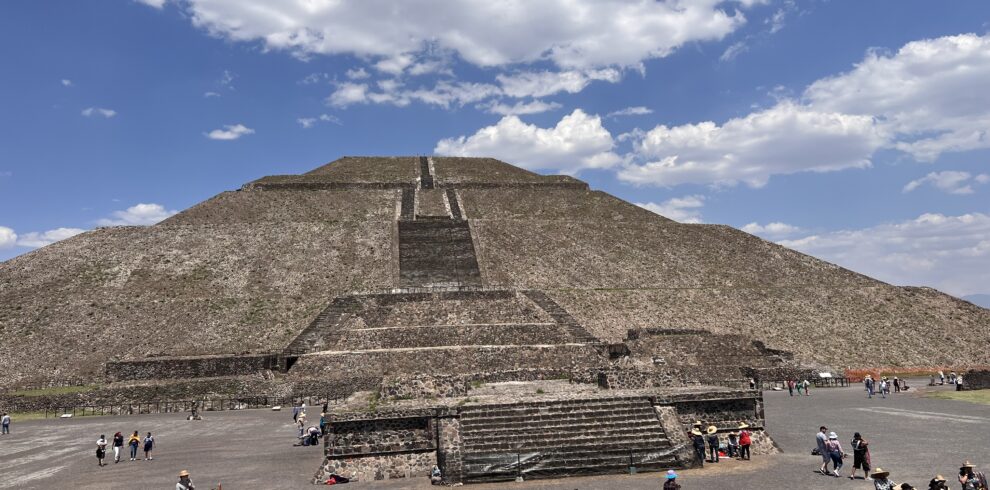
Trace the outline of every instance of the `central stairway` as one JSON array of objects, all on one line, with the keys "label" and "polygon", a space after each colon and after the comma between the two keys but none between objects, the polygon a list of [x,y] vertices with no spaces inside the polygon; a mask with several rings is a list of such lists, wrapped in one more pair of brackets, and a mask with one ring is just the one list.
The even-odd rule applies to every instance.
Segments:
[{"label": "central stairway", "polygon": [[467,285],[481,285],[481,276],[467,220],[402,221],[398,222],[400,279],[403,286],[421,286],[450,284]]},{"label": "central stairway", "polygon": [[481,482],[513,480],[520,476],[527,479],[596,474],[626,473],[631,467],[655,470],[661,470],[680,466],[671,443],[649,399],[644,397],[613,397],[592,399],[548,401],[463,408],[460,417],[462,445],[463,482]]}]

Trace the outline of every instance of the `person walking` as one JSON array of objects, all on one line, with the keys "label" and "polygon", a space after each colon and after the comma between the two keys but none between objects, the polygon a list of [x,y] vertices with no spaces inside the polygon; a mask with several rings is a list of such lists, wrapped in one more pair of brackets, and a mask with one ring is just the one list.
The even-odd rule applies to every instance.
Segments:
[{"label": "person walking", "polygon": [[121,432],[116,432],[113,437],[112,444],[114,455],[114,463],[119,463],[120,457],[120,453],[121,449],[124,444],[124,438]]},{"label": "person walking", "polygon": [[872,400],[874,393],[874,381],[871,375],[867,374],[864,379],[865,388],[868,394],[868,398]]},{"label": "person walking", "polygon": [[873,479],[875,490],[893,490],[895,485],[888,479],[889,475],[889,471],[884,470],[878,466],[870,475]]},{"label": "person walking", "polygon": [[879,387],[880,394],[882,398],[886,399],[886,395],[889,388],[887,382],[886,377],[882,377],[880,382]]},{"label": "person walking", "polygon": [[138,431],[134,431],[128,440],[128,444],[130,449],[130,461],[136,461],[137,454],[138,450],[141,440],[140,436],[138,435]]},{"label": "person walking", "polygon": [[696,457],[699,467],[703,467],[705,459],[705,441],[702,433],[699,429],[695,428],[690,431],[692,442]]},{"label": "person walking", "polygon": [[810,388],[811,382],[810,384],[809,380],[805,379],[803,382],[805,396],[810,396]]},{"label": "person walking", "polygon": [[899,378],[895,376],[893,379],[893,383],[894,393],[898,393],[901,391],[900,388],[900,383]]},{"label": "person walking", "polygon": [[739,431],[740,454],[739,459],[750,460],[751,457],[750,452],[750,447],[752,442],[751,437],[751,433],[748,429],[749,425],[743,421],[739,426],[740,432]]},{"label": "person walking", "polygon": [[829,432],[828,439],[826,442],[826,447],[833,466],[832,474],[836,477],[840,477],[840,471],[843,465],[843,450],[835,432]]},{"label": "person walking", "polygon": [[794,395],[795,382],[790,379],[786,382],[789,394],[789,395],[793,397]]},{"label": "person walking", "polygon": [[175,490],[196,490],[190,478],[190,473],[186,470],[182,470],[179,474],[179,480],[175,486]]},{"label": "person walking", "polygon": [[944,385],[945,383],[945,376],[944,371],[940,370],[939,369],[938,374],[940,382],[940,385]]},{"label": "person walking", "polygon": [[149,431],[143,441],[143,450],[145,454],[145,460],[148,461],[152,460],[151,453],[154,447],[155,442],[150,431]]},{"label": "person walking", "polygon": [[2,426],[2,431],[0,434],[5,435],[10,433],[10,428],[11,418],[8,413],[4,412],[0,418],[0,426]]},{"label": "person walking", "polygon": [[674,470],[668,470],[666,474],[666,480],[663,486],[663,490],[680,490],[681,486],[676,481],[678,476]]},{"label": "person walking", "polygon": [[816,446],[821,457],[822,461],[819,471],[822,475],[827,475],[827,469],[830,459],[826,446],[828,438],[828,431],[826,426],[821,426],[819,431],[816,435]]},{"label": "person walking", "polygon": [[709,447],[709,458],[712,463],[719,463],[719,447],[720,445],[717,433],[717,429],[713,424],[706,429],[707,435],[707,440]]},{"label": "person walking", "polygon": [[862,469],[865,480],[869,481],[871,479],[869,475],[871,465],[869,447],[868,441],[863,438],[859,432],[855,432],[851,444],[853,451],[854,461],[850,479],[855,479],[856,469]]},{"label": "person walking", "polygon": [[105,462],[107,441],[102,433],[96,444],[97,445],[96,452],[96,456],[98,460],[98,466],[101,467],[105,466]]}]

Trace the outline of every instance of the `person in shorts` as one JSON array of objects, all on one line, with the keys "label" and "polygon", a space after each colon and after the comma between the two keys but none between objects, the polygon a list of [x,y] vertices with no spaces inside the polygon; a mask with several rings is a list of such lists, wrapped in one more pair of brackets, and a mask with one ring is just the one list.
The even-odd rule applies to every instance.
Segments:
[{"label": "person in shorts", "polygon": [[859,432],[856,432],[851,442],[854,457],[853,468],[849,478],[854,480],[857,469],[863,469],[864,479],[871,480],[869,476],[871,468],[869,446],[868,441],[863,438]]}]

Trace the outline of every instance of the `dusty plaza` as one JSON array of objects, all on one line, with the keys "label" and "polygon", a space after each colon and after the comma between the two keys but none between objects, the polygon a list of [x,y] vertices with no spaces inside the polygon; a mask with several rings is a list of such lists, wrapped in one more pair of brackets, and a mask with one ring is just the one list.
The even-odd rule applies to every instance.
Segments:
[{"label": "dusty plaza", "polygon": [[[167,488],[180,469],[189,469],[198,488],[263,488],[280,489],[311,488],[312,471],[324,459],[320,448],[293,447],[294,433],[290,412],[259,410],[208,412],[202,421],[185,421],[183,414],[83,417],[65,420],[39,420],[15,423],[12,435],[0,439],[0,457],[4,465],[2,487],[33,489],[66,488],[90,489]],[[949,475],[966,458],[982,469],[990,465],[985,449],[990,446],[990,410],[986,405],[924,397],[925,390],[892,395],[889,399],[867,399],[861,386],[813,390],[811,397],[789,397],[785,390],[765,393],[768,428],[783,452],[768,456],[756,456],[750,461],[727,460],[698,469],[680,471],[683,488],[788,488],[829,489],[848,488],[873,489],[871,482],[830,477],[814,473],[820,460],[810,454],[817,426],[824,424],[848,440],[854,431],[860,431],[873,442],[873,462],[891,471],[894,482],[925,483],[938,473]],[[124,462],[99,468],[92,453],[92,442],[102,433],[133,429],[153,431],[161,441],[153,461]],[[617,489],[658,489],[663,473],[628,474],[471,485],[475,488]],[[414,489],[432,487],[426,474],[416,478],[348,483],[346,488]],[[945,392],[951,388],[946,386],[932,389]],[[925,380],[910,380],[921,387]]]}]

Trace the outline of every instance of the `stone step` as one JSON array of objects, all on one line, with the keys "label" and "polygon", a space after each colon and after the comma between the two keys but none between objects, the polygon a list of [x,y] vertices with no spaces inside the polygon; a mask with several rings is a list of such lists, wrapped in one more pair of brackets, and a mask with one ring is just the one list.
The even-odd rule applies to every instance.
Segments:
[{"label": "stone step", "polygon": [[[627,454],[624,460],[620,458],[579,458],[558,460],[548,458],[536,463],[526,464],[519,470],[513,467],[507,467],[499,469],[493,469],[486,462],[479,465],[464,465],[464,473],[463,482],[468,483],[478,483],[508,481],[514,481],[518,475],[522,475],[526,480],[572,476],[584,476],[610,474],[623,474],[629,471],[630,462]],[[667,456],[648,463],[633,460],[633,464],[640,471],[663,471],[669,469],[682,467],[681,462],[674,456]]]},{"label": "stone step", "polygon": [[623,445],[633,444],[639,442],[654,444],[658,447],[669,447],[669,441],[665,435],[628,429],[621,431],[602,431],[587,434],[583,433],[567,434],[554,433],[532,434],[525,437],[493,437],[489,440],[474,440],[464,443],[463,448],[475,451],[480,451],[490,449],[505,449],[566,446],[571,447],[586,445],[599,446],[621,437]]},{"label": "stone step", "polygon": [[475,418],[486,418],[501,415],[521,415],[571,413],[575,411],[594,411],[605,410],[609,411],[635,409],[653,413],[653,407],[646,399],[622,399],[618,400],[598,399],[586,399],[571,401],[552,401],[520,403],[516,405],[501,405],[478,407],[465,407],[461,412],[461,422]]},{"label": "stone step", "polygon": [[609,420],[623,418],[630,418],[657,419],[653,409],[628,408],[604,409],[588,408],[590,409],[574,409],[568,412],[548,413],[543,414],[537,413],[494,413],[483,417],[461,418],[462,425],[469,427],[483,427],[498,424],[507,425],[526,424],[528,420],[535,424],[558,420],[564,420],[573,421],[585,419],[596,419]]},{"label": "stone step", "polygon": [[641,450],[650,449],[661,450],[671,447],[669,440],[650,437],[639,437],[631,438],[627,437],[620,441],[607,438],[584,438],[552,439],[525,441],[497,442],[473,445],[464,445],[462,450],[465,454],[493,452],[536,452],[543,451],[560,452],[566,450],[602,451],[607,450]]},{"label": "stone step", "polygon": [[425,327],[392,327],[343,331],[341,344],[354,349],[375,349],[401,347],[491,345],[508,343],[539,344],[568,343],[571,339],[569,331],[555,324],[477,324],[473,325],[440,325]]},{"label": "stone step", "polygon": [[609,404],[630,403],[648,405],[650,400],[643,396],[595,396],[595,397],[555,400],[543,400],[527,402],[503,403],[487,405],[476,407],[469,406],[462,409],[462,414],[467,415],[474,413],[499,409],[510,408],[515,409],[529,407],[553,407],[576,406],[587,406],[591,404]]},{"label": "stone step", "polygon": [[515,428],[509,428],[497,426],[471,429],[462,433],[462,440],[466,441],[485,440],[492,438],[498,438],[506,436],[523,435],[542,433],[555,430],[570,430],[583,433],[599,431],[621,431],[626,429],[666,434],[661,424],[657,421],[652,421],[645,419],[637,419],[614,421],[605,426],[599,418],[590,421],[555,425],[542,425],[533,427]]}]

